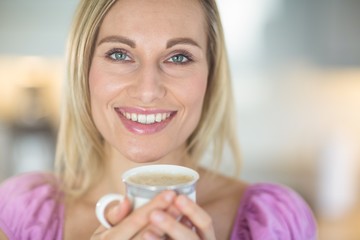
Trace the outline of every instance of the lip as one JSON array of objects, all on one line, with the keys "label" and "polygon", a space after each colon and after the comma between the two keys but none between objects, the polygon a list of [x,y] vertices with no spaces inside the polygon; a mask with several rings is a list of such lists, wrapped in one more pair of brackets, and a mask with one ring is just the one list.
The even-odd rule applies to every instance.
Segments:
[{"label": "lip", "polygon": [[[126,129],[132,133],[139,135],[145,135],[154,134],[159,132],[165,128],[171,121],[174,117],[176,115],[177,111],[166,110],[156,109],[143,109],[139,108],[121,107],[116,107],[115,110],[122,123],[125,127]],[[148,124],[140,123],[141,122],[136,122],[126,118],[123,113],[131,113],[148,115],[151,114],[158,114],[158,113],[162,114],[164,113],[169,114],[169,117],[168,117],[160,122],[156,122]]]}]

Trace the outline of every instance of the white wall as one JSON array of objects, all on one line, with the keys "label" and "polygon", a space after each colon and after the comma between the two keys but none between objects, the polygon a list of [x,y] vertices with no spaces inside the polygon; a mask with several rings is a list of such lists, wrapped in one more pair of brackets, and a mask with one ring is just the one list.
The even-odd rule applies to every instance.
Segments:
[{"label": "white wall", "polygon": [[56,56],[63,56],[65,45],[67,34],[77,0],[0,0],[0,55],[33,55]]}]

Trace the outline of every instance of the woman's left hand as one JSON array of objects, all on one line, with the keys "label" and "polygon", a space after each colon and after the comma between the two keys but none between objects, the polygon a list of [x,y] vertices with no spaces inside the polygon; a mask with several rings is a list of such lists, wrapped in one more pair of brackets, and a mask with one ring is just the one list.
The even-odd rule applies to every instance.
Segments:
[{"label": "woman's left hand", "polygon": [[174,214],[160,210],[156,210],[151,213],[150,218],[153,227],[157,229],[156,234],[150,231],[144,234],[145,239],[165,239],[158,236],[160,232],[167,236],[171,239],[177,240],[181,240],[185,239],[190,240],[194,239],[211,240],[215,240],[215,234],[213,225],[212,220],[208,213],[198,205],[187,197],[183,195],[179,195],[174,202],[174,206],[177,210],[186,220],[184,221],[178,221],[174,218]]}]

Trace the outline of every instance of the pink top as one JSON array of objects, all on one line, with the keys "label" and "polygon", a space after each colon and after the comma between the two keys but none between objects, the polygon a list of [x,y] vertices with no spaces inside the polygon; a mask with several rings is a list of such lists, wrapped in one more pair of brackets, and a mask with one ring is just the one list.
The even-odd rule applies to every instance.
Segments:
[{"label": "pink top", "polygon": [[[61,200],[62,195],[56,183],[56,179],[49,174],[39,173],[28,173],[10,179],[4,182],[0,187],[0,228],[7,235],[10,240],[61,240],[63,235],[64,213],[64,206]],[[311,211],[305,202],[295,193],[291,190],[282,186],[271,184],[254,184],[247,189],[240,203],[236,219],[231,236],[231,240],[316,240],[316,224]]]}]

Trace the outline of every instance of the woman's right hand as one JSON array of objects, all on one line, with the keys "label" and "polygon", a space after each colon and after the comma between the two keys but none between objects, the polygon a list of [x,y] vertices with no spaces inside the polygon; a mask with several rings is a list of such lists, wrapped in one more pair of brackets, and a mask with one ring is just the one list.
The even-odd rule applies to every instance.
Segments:
[{"label": "woman's right hand", "polygon": [[132,211],[132,207],[130,202],[127,198],[121,204],[114,207],[106,214],[106,218],[112,226],[113,228],[107,229],[101,225],[96,230],[92,236],[90,240],[101,240],[105,239],[112,240],[110,239],[123,240],[121,239],[127,240],[132,239],[141,238],[142,234],[150,227],[150,215],[152,211],[157,210],[165,210],[169,208],[173,203],[176,196],[176,193],[172,191],[165,191],[158,195],[148,203],[141,207]]}]

